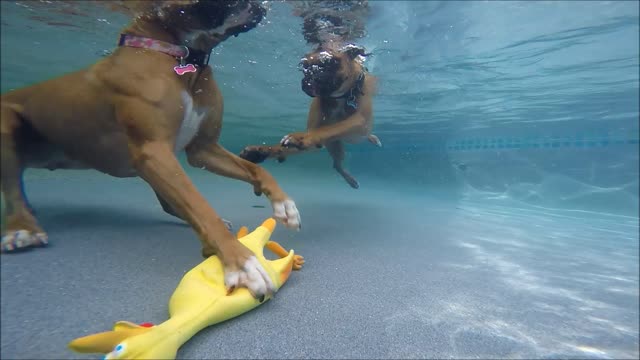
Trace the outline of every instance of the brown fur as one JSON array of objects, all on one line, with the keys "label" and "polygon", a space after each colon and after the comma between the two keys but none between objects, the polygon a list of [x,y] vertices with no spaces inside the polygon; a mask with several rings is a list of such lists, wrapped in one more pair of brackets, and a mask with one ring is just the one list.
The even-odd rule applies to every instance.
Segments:
[{"label": "brown fur", "polygon": [[[222,128],[223,98],[209,66],[203,67],[197,72],[178,76],[172,71],[178,60],[164,53],[120,46],[111,55],[84,69],[1,95],[2,192],[6,203],[7,224],[3,236],[3,246],[16,231],[26,231],[31,240],[25,245],[34,245],[46,235],[29,208],[21,192],[22,170],[29,167],[54,169],[75,168],[92,168],[116,177],[140,176],[152,187],[165,210],[189,223],[202,241],[202,256],[219,255],[227,271],[242,272],[247,259],[252,255],[234,236],[185,173],[174,152],[173,146],[183,119],[182,93],[187,92],[192,98],[194,107],[207,112],[196,135],[185,149],[189,164],[228,177],[244,181],[252,185],[256,195],[264,194],[274,203],[290,199],[273,177],[264,169],[232,154],[217,143]],[[161,16],[150,14],[137,17],[123,32],[178,44],[184,44],[184,34],[203,28],[197,14],[189,13],[189,5],[173,5]],[[200,36],[188,44],[200,50],[209,51],[227,36]],[[186,16],[177,16],[179,9],[186,10]]]}]

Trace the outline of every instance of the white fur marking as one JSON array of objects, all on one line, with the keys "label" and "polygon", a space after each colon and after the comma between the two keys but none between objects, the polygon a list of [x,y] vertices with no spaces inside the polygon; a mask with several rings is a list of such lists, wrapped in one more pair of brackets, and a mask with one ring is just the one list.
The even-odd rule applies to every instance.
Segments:
[{"label": "white fur marking", "polygon": [[243,271],[230,271],[225,274],[225,285],[228,287],[235,287],[246,286],[254,295],[259,296],[273,294],[276,290],[275,286],[271,279],[255,256],[252,256],[247,259],[243,267]]},{"label": "white fur marking", "polygon": [[283,224],[287,227],[295,229],[299,229],[301,225],[301,221],[299,212],[293,200],[289,199],[281,202],[273,202],[274,217],[283,222]]},{"label": "white fur marking", "polygon": [[48,239],[46,233],[33,233],[27,230],[18,230],[16,231],[12,231],[2,237],[2,241],[0,247],[1,252],[7,252],[31,246],[48,245]]},{"label": "white fur marking", "polygon": [[184,91],[182,93],[182,101],[184,109],[184,114],[182,122],[179,129],[174,148],[176,152],[182,151],[194,138],[206,114],[206,111],[197,111],[193,105],[193,99],[188,92]]}]

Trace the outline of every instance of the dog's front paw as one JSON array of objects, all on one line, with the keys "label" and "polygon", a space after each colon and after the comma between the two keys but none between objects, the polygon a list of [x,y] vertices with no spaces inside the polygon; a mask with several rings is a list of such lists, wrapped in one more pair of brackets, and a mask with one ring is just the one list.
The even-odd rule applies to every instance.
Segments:
[{"label": "dog's front paw", "polygon": [[262,146],[248,146],[243,149],[239,155],[239,157],[245,160],[249,161],[253,163],[261,163],[267,159],[270,155],[270,151],[266,148]]},{"label": "dog's front paw", "polygon": [[282,222],[286,227],[297,230],[301,229],[301,221],[300,214],[298,210],[294,201],[290,199],[287,199],[283,201],[274,201],[272,204],[274,213],[274,217]]},{"label": "dog's front paw", "polygon": [[8,230],[2,237],[0,249],[2,253],[12,252],[26,249],[32,247],[39,247],[48,245],[48,237],[46,233],[42,232],[37,232],[21,229],[23,230]]},{"label": "dog's front paw", "polygon": [[[229,294],[233,292],[236,288],[244,287],[248,289],[254,298],[258,299],[261,302],[265,301],[265,297],[273,295],[276,291],[276,287],[266,271],[254,255],[248,256],[238,256],[233,260],[229,262],[225,261],[225,285]],[[245,249],[249,254],[249,251]]]},{"label": "dog's front paw", "polygon": [[318,144],[317,144],[314,138],[310,133],[306,132],[298,132],[296,133],[292,133],[287,135],[281,140],[280,145],[284,147],[292,148],[296,148],[302,150],[310,148],[314,146],[322,147]]}]

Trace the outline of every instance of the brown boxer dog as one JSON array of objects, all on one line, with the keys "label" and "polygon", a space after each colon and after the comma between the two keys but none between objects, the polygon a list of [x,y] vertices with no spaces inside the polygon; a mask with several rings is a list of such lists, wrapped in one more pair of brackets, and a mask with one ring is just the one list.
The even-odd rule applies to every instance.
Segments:
[{"label": "brown boxer dog", "polygon": [[309,107],[306,132],[297,132],[286,135],[278,145],[246,146],[239,156],[254,163],[259,163],[269,158],[275,158],[282,162],[288,156],[315,149],[326,147],[333,160],[333,167],[346,181],[352,188],[359,189],[359,183],[343,166],[345,152],[343,142],[357,143],[365,139],[379,147],[383,146],[377,136],[371,133],[373,125],[372,98],[375,93],[376,78],[368,73],[362,62],[365,55],[364,48],[349,44],[338,48],[327,44],[317,48],[302,59],[301,66],[304,76],[301,83],[302,90],[313,99]]},{"label": "brown boxer dog", "polygon": [[2,251],[6,252],[47,244],[47,235],[38,223],[27,202],[21,179],[24,168],[71,169],[91,168],[116,177],[141,177],[152,187],[165,211],[188,222],[202,241],[202,256],[219,255],[224,266],[226,284],[230,291],[237,287],[247,287],[257,299],[271,293],[274,287],[268,275],[250,251],[238,241],[190,180],[176,157],[176,152],[185,151],[190,165],[224,176],[248,182],[257,195],[264,194],[271,200],[275,216],[287,226],[296,229],[300,228],[300,217],[295,204],[266,170],[229,152],[217,143],[222,127],[223,99],[207,61],[212,48],[228,38],[255,28],[267,12],[258,2],[249,0],[227,1],[201,1],[173,3],[138,17],[122,31],[119,45],[113,54],[82,70],[3,94],[1,98],[1,189],[5,200],[7,220],[2,239]]}]

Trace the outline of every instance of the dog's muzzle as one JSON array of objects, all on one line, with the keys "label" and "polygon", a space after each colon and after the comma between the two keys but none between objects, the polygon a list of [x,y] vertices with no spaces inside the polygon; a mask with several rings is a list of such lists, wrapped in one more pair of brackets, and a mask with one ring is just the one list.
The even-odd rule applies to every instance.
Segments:
[{"label": "dog's muzzle", "polygon": [[299,65],[303,75],[301,83],[302,90],[310,97],[323,96],[328,96],[333,92],[339,88],[338,80],[336,77],[336,73],[339,69],[339,63],[334,57],[327,57],[319,62],[309,63],[305,57]]},{"label": "dog's muzzle", "polygon": [[301,87],[304,93],[305,92],[308,96],[312,97],[316,97],[317,95],[316,87],[315,86],[312,79],[306,77],[302,79],[301,83]]}]

